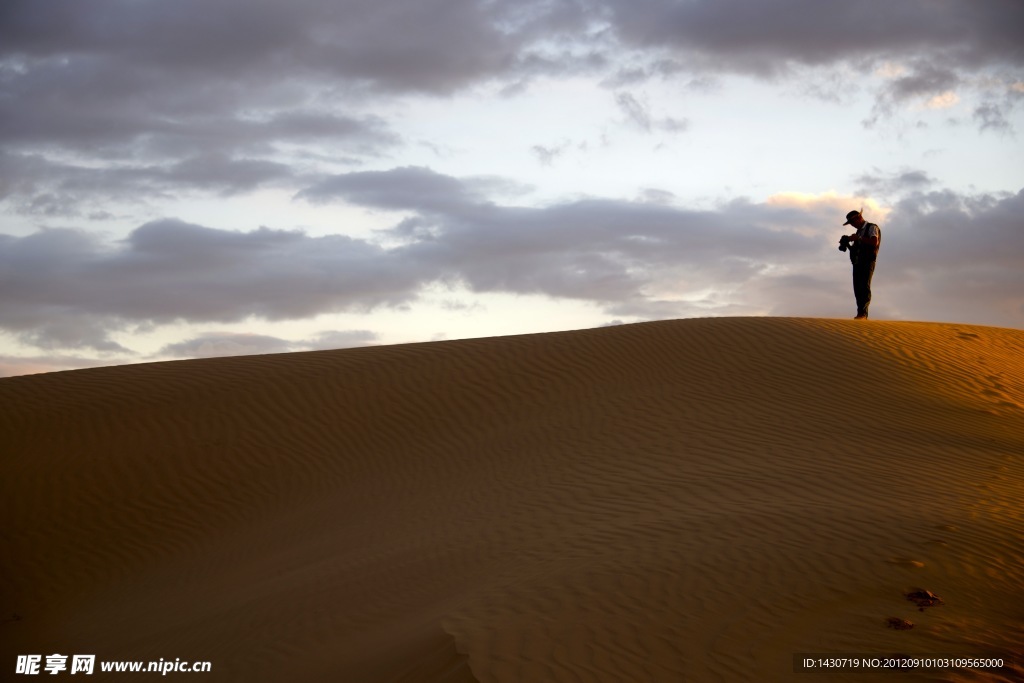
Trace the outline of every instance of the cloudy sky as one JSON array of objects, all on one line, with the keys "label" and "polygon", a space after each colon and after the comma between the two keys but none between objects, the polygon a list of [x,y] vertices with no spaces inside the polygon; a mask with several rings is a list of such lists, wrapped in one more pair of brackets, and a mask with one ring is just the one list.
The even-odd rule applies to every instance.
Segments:
[{"label": "cloudy sky", "polygon": [[872,317],[1024,327],[1024,3],[1014,0],[490,0],[6,0],[0,6],[0,375],[181,358],[333,348],[571,329],[664,318],[747,315],[853,317],[849,262],[836,248],[846,211],[859,208],[883,230]]}]

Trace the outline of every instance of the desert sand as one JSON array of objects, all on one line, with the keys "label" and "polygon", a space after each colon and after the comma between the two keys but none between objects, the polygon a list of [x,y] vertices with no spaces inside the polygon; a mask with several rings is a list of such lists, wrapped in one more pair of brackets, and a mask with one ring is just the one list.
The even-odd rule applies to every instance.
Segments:
[{"label": "desert sand", "polygon": [[[34,677],[59,680],[157,680],[160,674],[101,673],[99,661],[210,661],[210,673],[171,673],[167,679],[202,681],[526,681],[1021,681],[1024,670],[1024,331],[953,324],[770,318],[722,318],[655,322],[579,331],[330,351],[168,362],[0,379],[1,678],[13,681],[17,655],[95,654],[96,674]],[[984,655],[1008,660],[1002,671],[937,670],[896,673],[793,672],[797,653]],[[931,590],[943,603],[921,609],[904,595],[915,590]],[[892,628],[888,619],[912,621],[913,628]]]}]

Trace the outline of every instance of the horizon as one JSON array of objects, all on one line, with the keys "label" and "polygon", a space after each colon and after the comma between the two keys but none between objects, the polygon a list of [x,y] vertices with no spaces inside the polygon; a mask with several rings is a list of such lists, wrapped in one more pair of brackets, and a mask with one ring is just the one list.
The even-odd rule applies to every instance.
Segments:
[{"label": "horizon", "polygon": [[309,349],[230,354],[216,354],[204,356],[135,361],[105,365],[91,365],[79,368],[60,368],[21,373],[0,378],[28,377],[56,373],[73,372],[77,370],[103,370],[155,364],[239,359],[248,357],[301,355],[309,353],[357,351],[377,349],[386,354],[392,346],[413,346],[467,342],[511,341],[517,338],[596,332],[613,328],[652,324],[681,324],[710,321],[734,322],[741,321],[765,321],[796,322],[818,324],[826,328],[835,323],[849,323],[851,329],[867,326],[863,331],[869,332],[868,337],[879,337],[870,333],[870,328],[875,327],[883,337],[893,333],[893,326],[946,328],[964,338],[974,339],[977,335],[970,333],[968,329],[989,330],[996,332],[1024,332],[1013,328],[944,321],[910,320],[888,320],[866,323],[848,318],[834,318],[787,316],[706,316],[701,317],[648,320],[601,325],[596,327],[588,327],[548,330],[531,332],[513,332],[506,334],[418,341],[407,341]]},{"label": "horizon", "polygon": [[595,0],[532,1],[511,6],[465,0],[354,2],[340,8],[325,0],[253,5],[236,0],[175,3],[41,2],[8,2],[0,28],[0,203],[0,376],[130,363],[503,336],[668,319],[714,317],[853,318],[849,261],[837,248],[847,210],[859,209],[883,231],[871,313],[876,319],[1024,328],[1024,113],[1024,54],[1018,44],[1024,6],[1000,3],[888,3],[872,0],[828,8],[809,0],[694,2]]}]

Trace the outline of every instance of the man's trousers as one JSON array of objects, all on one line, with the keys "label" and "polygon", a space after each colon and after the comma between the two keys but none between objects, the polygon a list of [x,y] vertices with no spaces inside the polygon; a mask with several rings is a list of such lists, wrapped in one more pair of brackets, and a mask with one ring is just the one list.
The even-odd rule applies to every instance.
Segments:
[{"label": "man's trousers", "polygon": [[864,258],[853,265],[853,285],[857,306],[857,316],[868,316],[868,309],[871,299],[871,282],[875,266],[875,260]]}]

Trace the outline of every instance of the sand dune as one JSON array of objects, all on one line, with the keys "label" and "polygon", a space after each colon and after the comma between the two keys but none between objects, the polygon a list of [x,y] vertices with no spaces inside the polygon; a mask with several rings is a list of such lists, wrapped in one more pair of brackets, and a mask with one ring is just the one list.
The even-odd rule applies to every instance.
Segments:
[{"label": "sand dune", "polygon": [[[19,654],[96,654],[98,660],[211,661],[211,673],[171,675],[195,681],[532,681],[1024,680],[1024,331],[961,325],[754,318],[669,321],[563,333],[118,367],[0,379],[2,582],[0,638],[6,680]],[[1017,660],[999,672],[938,671],[892,674],[793,674],[794,653],[973,653]],[[921,610],[903,595],[918,587],[940,595],[944,604]],[[97,673],[85,680],[132,680],[133,675]],[[889,628],[889,617],[913,621],[912,629]]]}]

